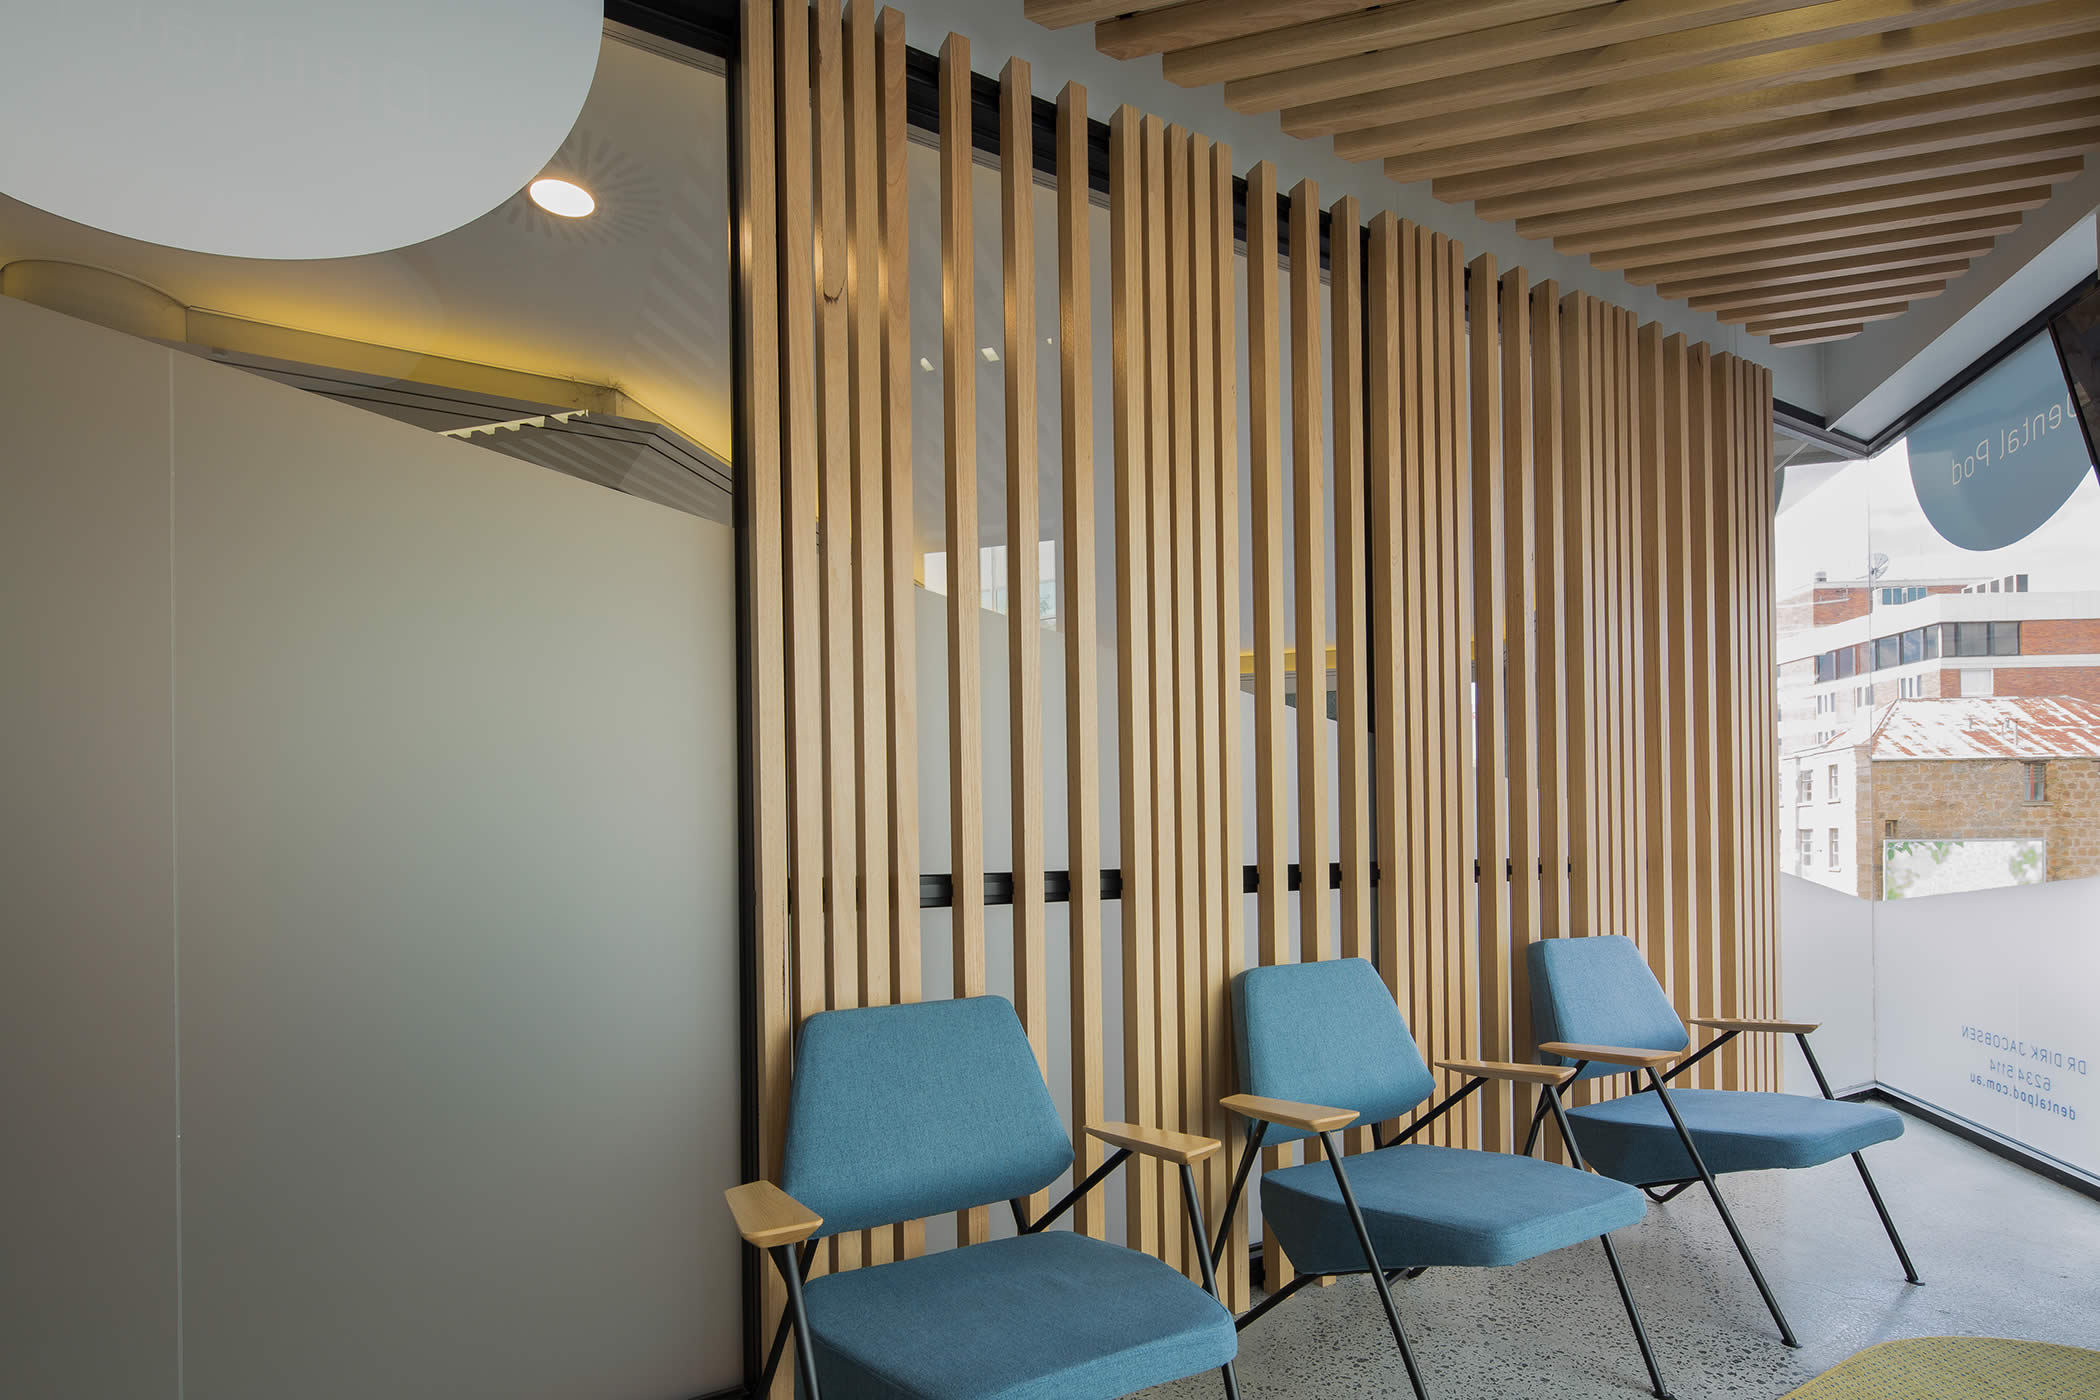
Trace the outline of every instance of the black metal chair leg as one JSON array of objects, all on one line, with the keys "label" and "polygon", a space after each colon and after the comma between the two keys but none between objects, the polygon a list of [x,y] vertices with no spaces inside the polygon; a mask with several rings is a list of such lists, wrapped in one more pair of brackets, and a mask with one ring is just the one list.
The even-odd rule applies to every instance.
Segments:
[{"label": "black metal chair leg", "polygon": [[1269,1293],[1263,1300],[1235,1318],[1236,1329],[1244,1331],[1261,1317],[1300,1290],[1316,1281],[1320,1276],[1301,1273],[1295,1276],[1291,1282]]},{"label": "black metal chair leg", "polygon": [[1695,1179],[1675,1183],[1666,1190],[1659,1192],[1652,1186],[1645,1186],[1641,1188],[1651,1201],[1658,1203],[1668,1203],[1699,1182]]},{"label": "black metal chair leg", "polygon": [[1364,1256],[1370,1276],[1385,1312],[1417,1400],[1428,1400],[1427,1392],[1398,1315],[1396,1307],[1360,1211],[1355,1201],[1342,1164],[1342,1156],[1330,1132],[1320,1132],[1319,1137],[1337,1182],[1339,1190]]},{"label": "black metal chair leg", "polygon": [[821,1400],[813,1349],[804,1304],[800,1272],[791,1246],[777,1246],[770,1252],[785,1281],[788,1298],[788,1311],[793,1320],[798,1369],[804,1390],[804,1400]]},{"label": "black metal chair leg", "polygon": [[1603,1235],[1598,1237],[1603,1247],[1652,1383],[1653,1394],[1660,1400],[1671,1400],[1670,1393],[1661,1377],[1656,1359],[1615,1249],[1608,1235]]},{"label": "black metal chair leg", "polygon": [[1700,1179],[1703,1183],[1780,1332],[1785,1346],[1798,1348],[1799,1344],[1776,1298],[1765,1279],[1746,1240],[1734,1220],[1715,1182],[1659,1074],[1651,1067],[1648,1075],[1689,1156]]},{"label": "black metal chair leg", "polygon": [[1538,1141],[1549,1106],[1547,1095],[1541,1094],[1532,1118],[1522,1154],[1527,1157],[1531,1156]]},{"label": "black metal chair leg", "polygon": [[[752,1390],[752,1394],[761,1396],[770,1394],[774,1378],[796,1324],[797,1316],[793,1309],[783,1309],[779,1323],[758,1383]],[[813,1238],[803,1244],[797,1265],[800,1273],[806,1275],[821,1242]]]},{"label": "black metal chair leg", "polygon": [[761,1396],[770,1395],[773,1380],[793,1330],[793,1315],[784,1310],[758,1384],[750,1393]]},{"label": "black metal chair leg", "polygon": [[[1860,1152],[1853,1152],[1852,1157],[1886,1231],[1902,1263],[1908,1282],[1916,1286],[1922,1283]],[[1835,1096],[1805,1033],[1795,1037],[1824,1098],[1833,1100]]]},{"label": "black metal chair leg", "polygon": [[1901,1239],[1861,1153],[1853,1152],[1852,1157],[1887,1234],[1898,1255],[1910,1284],[1921,1285],[1921,1280]]},{"label": "black metal chair leg", "polygon": [[[1612,1242],[1607,1234],[1598,1237],[1604,1249],[1658,1400],[1670,1400],[1642,1322]],[[1588,1170],[1556,1086],[1548,1085],[1542,1089],[1542,1106],[1551,1110],[1573,1165],[1578,1170]]]},{"label": "black metal chair leg", "polygon": [[1240,1198],[1268,1127],[1266,1123],[1257,1122],[1248,1140],[1228,1193],[1224,1211],[1215,1242],[1208,1250],[1213,1269],[1222,1260],[1232,1220],[1235,1216]]},{"label": "black metal chair leg", "polygon": [[[1187,1163],[1181,1163],[1180,1173],[1186,1217],[1201,1270],[1203,1286],[1214,1299],[1220,1298],[1213,1263],[1208,1248],[1207,1233],[1192,1167]],[[1234,1363],[1228,1362],[1221,1368],[1227,1400],[1240,1400]]]}]

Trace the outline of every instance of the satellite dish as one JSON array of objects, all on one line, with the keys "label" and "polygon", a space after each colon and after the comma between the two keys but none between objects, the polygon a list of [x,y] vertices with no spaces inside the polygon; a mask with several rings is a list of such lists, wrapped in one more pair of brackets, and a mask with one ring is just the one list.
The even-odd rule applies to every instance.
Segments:
[{"label": "satellite dish", "polygon": [[77,222],[130,238],[192,251],[267,259],[311,259],[367,254],[419,243],[461,226],[500,205],[538,173],[570,133],[592,83],[601,42],[602,0],[370,0],[354,5],[287,4],[277,0],[70,0],[58,5],[15,2],[5,8],[7,44],[0,54],[0,193]]},{"label": "satellite dish", "polygon": [[1870,557],[1870,564],[1869,581],[1877,580],[1886,574],[1890,566],[1891,561],[1889,555],[1883,552],[1875,552]]}]

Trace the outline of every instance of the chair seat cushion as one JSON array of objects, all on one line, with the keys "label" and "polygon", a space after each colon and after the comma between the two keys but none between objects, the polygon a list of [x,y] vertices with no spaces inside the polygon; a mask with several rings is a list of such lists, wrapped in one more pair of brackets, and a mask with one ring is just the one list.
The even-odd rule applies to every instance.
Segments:
[{"label": "chair seat cushion", "polygon": [[[1639,1221],[1646,1203],[1633,1188],[1561,1165],[1510,1154],[1402,1143],[1345,1159],[1350,1184],[1382,1267],[1434,1266],[1496,1266],[1516,1263]],[[1365,1262],[1330,1166],[1324,1160],[1265,1174],[1261,1184],[1263,1219],[1273,1226],[1293,1264],[1303,1273],[1360,1272]]]},{"label": "chair seat cushion", "polygon": [[805,1290],[823,1400],[1051,1400],[1105,1400],[1223,1366],[1236,1356],[1236,1330],[1230,1312],[1197,1285],[1148,1255],[1063,1230],[994,1241],[815,1279]]},{"label": "chair seat cushion", "polygon": [[[1902,1135],[1902,1116],[1886,1107],[1799,1095],[1750,1091],[1671,1089],[1671,1097],[1712,1173],[1814,1166]],[[1697,1174],[1660,1099],[1652,1090],[1569,1110],[1579,1146],[1587,1162],[1600,1173],[1637,1185],[1681,1181]]]}]

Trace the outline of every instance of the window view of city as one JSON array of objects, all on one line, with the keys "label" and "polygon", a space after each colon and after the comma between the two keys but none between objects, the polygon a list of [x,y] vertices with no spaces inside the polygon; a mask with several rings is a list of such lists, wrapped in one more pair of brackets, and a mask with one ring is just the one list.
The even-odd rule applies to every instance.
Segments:
[{"label": "window view of city", "polygon": [[1776,539],[1782,869],[1862,899],[1898,899],[2100,875],[2100,490],[2046,335],[2018,351],[1873,459],[1782,470]]}]

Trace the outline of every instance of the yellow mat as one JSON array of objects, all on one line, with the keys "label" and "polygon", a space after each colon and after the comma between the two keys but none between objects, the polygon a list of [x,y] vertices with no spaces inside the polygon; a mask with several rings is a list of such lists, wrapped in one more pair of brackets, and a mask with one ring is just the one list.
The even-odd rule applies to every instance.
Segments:
[{"label": "yellow mat", "polygon": [[1885,1342],[1866,1349],[1780,1400],[2100,1400],[2100,1351],[2052,1344],[1981,1337],[1932,1337]]}]

